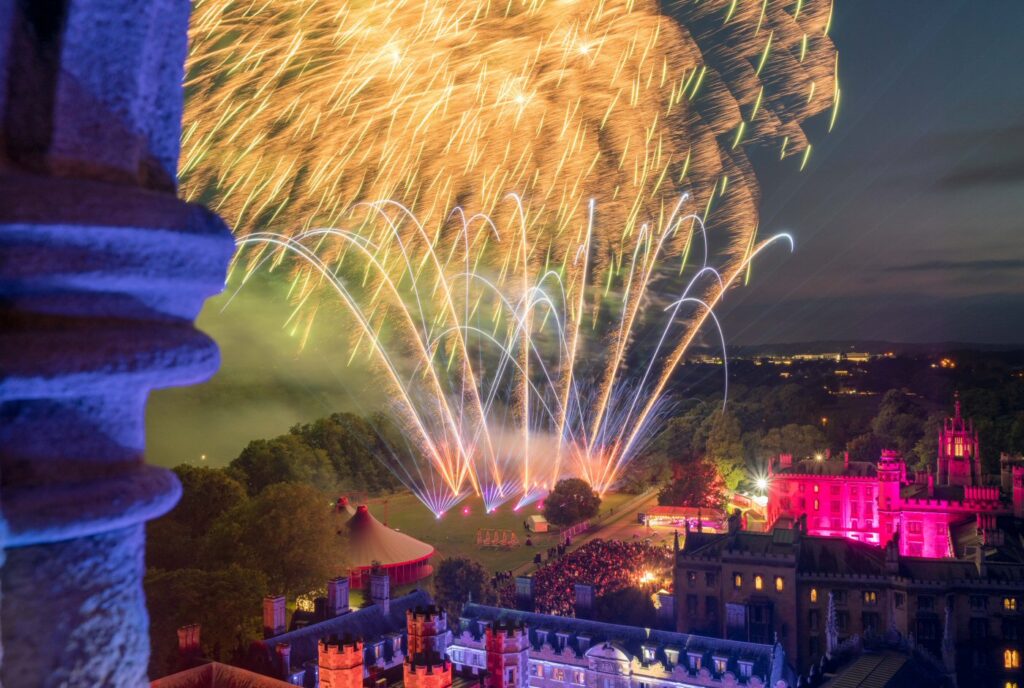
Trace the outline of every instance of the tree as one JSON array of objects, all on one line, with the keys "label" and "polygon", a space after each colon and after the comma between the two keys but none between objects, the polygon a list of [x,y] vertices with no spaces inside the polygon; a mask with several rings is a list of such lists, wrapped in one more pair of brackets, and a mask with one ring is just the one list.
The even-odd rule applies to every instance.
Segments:
[{"label": "tree", "polygon": [[267,580],[260,571],[233,566],[216,571],[206,571],[192,568],[169,571],[151,568],[147,572],[144,584],[150,618],[150,636],[152,645],[149,674],[153,679],[178,670],[177,628],[197,622],[201,627],[200,639],[204,657],[228,662],[247,648],[250,642],[261,635],[261,600],[267,593]]},{"label": "tree", "polygon": [[271,590],[276,594],[292,596],[310,591],[346,569],[344,558],[344,542],[331,517],[329,497],[311,486],[299,483],[273,484],[219,520],[208,541],[209,557],[214,559],[213,565],[238,562],[264,572]]},{"label": "tree", "polygon": [[809,457],[818,452],[823,451],[826,445],[826,440],[822,432],[815,425],[805,425],[789,424],[778,428],[773,428],[767,432],[761,442],[762,459],[771,459],[783,453],[791,454],[799,459]]},{"label": "tree", "polygon": [[665,506],[686,506],[722,509],[725,503],[725,484],[714,462],[704,458],[700,458],[677,464],[674,479],[665,486],[658,495],[658,504]]},{"label": "tree", "polygon": [[379,458],[388,455],[390,451],[386,437],[390,432],[390,422],[385,418],[375,417],[370,421],[349,413],[336,413],[311,423],[292,427],[289,433],[301,438],[304,443],[313,448],[324,452],[334,471],[338,488],[364,491],[372,493],[392,492],[400,488],[401,484]]},{"label": "tree", "polygon": [[545,499],[543,514],[548,521],[556,525],[567,526],[592,517],[597,514],[601,503],[601,499],[586,481],[578,478],[567,478],[559,481]]},{"label": "tree", "polygon": [[147,524],[147,560],[150,566],[161,569],[200,568],[204,565],[201,559],[202,541],[219,518],[236,507],[247,499],[245,489],[222,469],[179,465],[174,470],[182,484],[183,491],[181,499],[175,508],[165,516]]},{"label": "tree", "polygon": [[486,604],[496,602],[496,595],[490,583],[490,578],[481,564],[465,557],[449,557],[441,561],[433,576],[434,596],[436,603],[447,610],[450,618],[457,618],[461,613],[463,605],[471,595],[474,602]]},{"label": "tree", "polygon": [[716,464],[718,471],[729,489],[735,489],[746,475],[744,453],[740,423],[734,414],[727,410],[722,410],[708,417],[705,423],[707,429],[706,454]]},{"label": "tree", "polygon": [[895,449],[906,455],[911,451],[922,435],[922,429],[925,419],[925,413],[919,402],[905,391],[893,389],[886,392],[880,403],[878,412],[871,424],[871,431],[885,448]]},{"label": "tree", "polygon": [[334,490],[337,480],[337,475],[325,452],[311,447],[298,435],[288,434],[268,440],[257,440],[250,442],[237,458],[229,464],[228,473],[246,488],[251,496],[271,485],[288,482],[300,482],[325,490]]}]

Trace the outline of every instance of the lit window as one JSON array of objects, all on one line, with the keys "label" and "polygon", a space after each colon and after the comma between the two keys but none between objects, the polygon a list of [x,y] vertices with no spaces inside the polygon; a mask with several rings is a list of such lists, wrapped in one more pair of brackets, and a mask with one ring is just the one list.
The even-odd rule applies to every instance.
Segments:
[{"label": "lit window", "polygon": [[818,592],[816,588],[811,588],[810,593],[810,602],[813,603],[817,603],[818,599]]},{"label": "lit window", "polygon": [[542,664],[536,664],[535,667],[535,675],[539,677],[543,677],[544,675],[544,668]]},{"label": "lit window", "polygon": [[863,600],[865,605],[877,605],[877,591],[865,591],[863,594]]},{"label": "lit window", "polygon": [[756,591],[757,590],[763,590],[763,581],[762,576],[756,574],[754,581]]},{"label": "lit window", "polygon": [[690,667],[691,671],[700,671],[702,659],[701,655],[692,653],[688,655]]},{"label": "lit window", "polygon": [[777,592],[782,592],[784,589],[784,579],[780,576],[775,576],[775,588]]},{"label": "lit window", "polygon": [[558,681],[564,682],[565,678],[565,670],[562,668],[555,668],[553,671],[553,678]]},{"label": "lit window", "polygon": [[818,499],[815,499],[813,505],[814,510],[819,510],[820,506],[819,501]]},{"label": "lit window", "polygon": [[1020,652],[1016,649],[1006,649],[1004,652],[1004,668],[1009,669],[1015,669],[1020,668]]},{"label": "lit window", "polygon": [[1018,682],[1014,681],[1006,681],[1004,684],[1004,688],[1019,688],[1019,686]]},{"label": "lit window", "polygon": [[716,674],[723,674],[726,670],[726,665],[727,661],[726,658],[720,657],[714,657],[714,669]]},{"label": "lit window", "polygon": [[1005,611],[1017,611],[1017,599],[1013,597],[1005,597],[1003,600],[1003,606]]},{"label": "lit window", "polygon": [[813,485],[813,489],[814,493],[818,493],[820,489],[818,484]]},{"label": "lit window", "polygon": [[573,671],[573,683],[579,685],[583,685],[585,681],[585,675],[583,671]]},{"label": "lit window", "polygon": [[738,589],[742,587],[742,575],[739,573],[734,573],[733,584],[734,582],[734,588]]}]

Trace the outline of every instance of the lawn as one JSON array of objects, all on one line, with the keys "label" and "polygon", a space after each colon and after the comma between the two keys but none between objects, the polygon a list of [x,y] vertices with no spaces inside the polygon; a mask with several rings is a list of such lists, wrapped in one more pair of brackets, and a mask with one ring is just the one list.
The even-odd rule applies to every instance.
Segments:
[{"label": "lawn", "polygon": [[[527,516],[539,512],[535,504],[513,512],[511,504],[505,504],[489,515],[485,513],[481,499],[475,497],[465,500],[439,520],[411,494],[406,493],[383,498],[371,499],[368,503],[371,513],[379,520],[396,529],[434,546],[437,551],[436,563],[442,558],[452,556],[464,556],[478,561],[490,572],[510,570],[531,561],[537,552],[543,553],[558,542],[558,534],[554,531],[547,534],[530,534],[533,547],[524,546],[527,535],[522,525]],[[506,550],[478,547],[476,543],[477,531],[481,528],[512,530],[519,539],[520,547]],[[602,502],[601,511],[604,516],[611,509],[616,509],[635,496],[624,494],[607,494]]]}]

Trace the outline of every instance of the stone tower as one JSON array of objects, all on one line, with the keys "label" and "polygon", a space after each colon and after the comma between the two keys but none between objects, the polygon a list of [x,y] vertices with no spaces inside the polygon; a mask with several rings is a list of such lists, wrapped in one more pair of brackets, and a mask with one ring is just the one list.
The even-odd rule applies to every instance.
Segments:
[{"label": "stone tower", "polygon": [[190,2],[178,0],[62,0],[58,2],[0,2],[0,233],[4,237],[0,274],[3,370],[0,386],[0,472],[3,476],[2,597],[0,684],[134,687],[148,685],[149,625],[143,590],[145,523],[171,510],[182,492],[174,473],[145,463],[145,405],[151,389],[198,383],[215,373],[220,359],[214,342],[192,326],[206,298],[221,291],[234,244],[230,231],[217,216],[176,196]]},{"label": "stone tower", "polygon": [[318,671],[320,688],[362,688],[364,676],[364,647],[363,642],[347,638],[340,640],[336,637],[320,640],[318,646]]},{"label": "stone tower", "polygon": [[428,606],[407,610],[407,655],[413,657],[418,654],[433,653],[443,656],[447,649],[447,616],[445,611],[435,606]]},{"label": "stone tower", "polygon": [[980,486],[982,482],[980,463],[978,434],[973,426],[973,422],[962,417],[960,399],[957,393],[954,404],[954,415],[946,419],[939,432],[937,461],[938,485]]},{"label": "stone tower", "polygon": [[900,488],[905,479],[905,465],[898,453],[890,450],[883,450],[877,467],[879,484],[878,505],[880,544],[885,545],[891,538],[893,533],[899,528],[901,511]]},{"label": "stone tower", "polygon": [[484,679],[484,688],[525,688],[529,681],[528,659],[529,641],[527,628],[521,624],[509,623],[496,623],[486,629],[485,642],[486,664],[487,672]]}]

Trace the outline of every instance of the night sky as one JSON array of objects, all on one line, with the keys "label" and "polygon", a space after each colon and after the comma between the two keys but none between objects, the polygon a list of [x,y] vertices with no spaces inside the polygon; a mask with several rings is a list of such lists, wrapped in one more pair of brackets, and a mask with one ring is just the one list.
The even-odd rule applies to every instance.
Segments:
[{"label": "night sky", "polygon": [[[796,253],[777,247],[755,264],[751,286],[730,292],[721,310],[727,340],[734,344],[835,340],[925,342],[1024,343],[1024,5],[1024,0],[838,0],[832,35],[840,51],[841,111],[832,134],[813,132],[814,155],[802,174],[793,163],[768,160],[758,167],[763,199],[761,234],[789,231],[796,237]],[[156,393],[148,406],[149,460],[168,466],[183,462],[225,464],[251,439],[278,435],[292,425],[343,410],[363,410],[375,403],[379,388],[362,365],[346,366],[345,324],[322,315],[305,351],[283,325],[290,313],[282,280],[266,279],[250,286],[222,313],[226,295],[210,300],[198,324],[221,344],[223,363],[220,373],[208,384]]]},{"label": "night sky", "polygon": [[1024,56],[1024,2],[1016,0],[838,0],[832,34],[840,53],[841,112],[832,134],[814,136],[814,156],[802,175],[784,166],[761,165],[762,232],[791,231],[798,245],[793,256],[780,250],[756,266],[751,286],[728,297],[725,324],[728,341],[739,344],[839,339],[935,342],[1024,343]]}]

